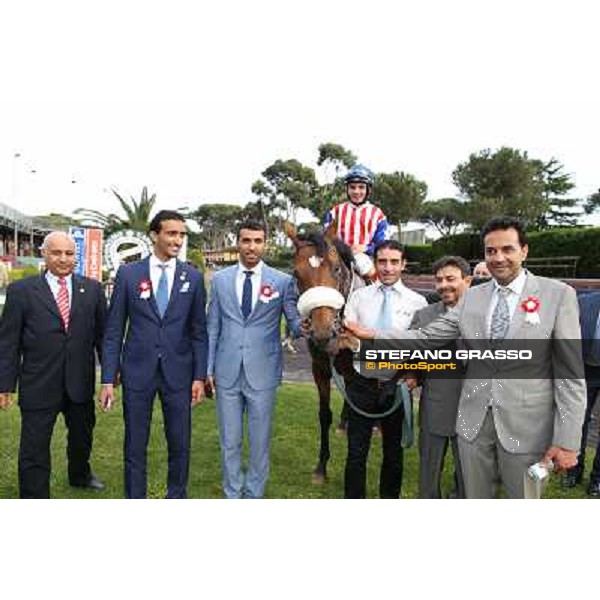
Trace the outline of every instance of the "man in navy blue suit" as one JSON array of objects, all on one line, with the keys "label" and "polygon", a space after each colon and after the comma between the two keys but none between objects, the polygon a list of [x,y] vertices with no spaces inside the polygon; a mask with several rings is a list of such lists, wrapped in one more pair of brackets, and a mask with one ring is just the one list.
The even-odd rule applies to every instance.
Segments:
[{"label": "man in navy blue suit", "polygon": [[184,217],[175,211],[160,211],[150,222],[149,234],[154,246],[153,255],[143,260],[122,266],[118,271],[111,300],[103,346],[102,383],[100,402],[103,409],[109,410],[114,402],[114,387],[120,375],[123,386],[123,408],[125,427],[124,455],[125,463],[125,494],[127,498],[145,498],[147,491],[146,455],[151,423],[153,401],[157,393],[161,399],[168,450],[168,481],[167,498],[185,498],[188,477],[191,428],[191,407],[203,401],[207,364],[207,336],[205,310],[205,292],[202,274],[177,258],[186,234]]},{"label": "man in navy blue suit", "polygon": [[[563,486],[570,489],[581,483],[583,477],[588,433],[590,422],[596,399],[600,391],[600,292],[593,292],[579,295],[579,302],[583,358],[585,365],[585,375],[587,390],[587,407],[582,432],[581,446],[577,465],[569,470],[563,479]],[[591,497],[600,497],[600,440],[599,440],[590,476],[587,492]]]}]

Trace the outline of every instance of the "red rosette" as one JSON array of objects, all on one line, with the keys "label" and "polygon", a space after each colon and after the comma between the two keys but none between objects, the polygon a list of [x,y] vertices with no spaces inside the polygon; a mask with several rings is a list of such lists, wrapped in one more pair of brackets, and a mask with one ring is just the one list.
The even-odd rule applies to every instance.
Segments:
[{"label": "red rosette", "polygon": [[138,291],[141,293],[147,292],[151,291],[152,287],[152,285],[150,280],[143,280],[139,282],[138,287]]},{"label": "red rosette", "polygon": [[530,314],[538,312],[540,308],[541,303],[538,297],[532,296],[528,296],[521,304],[520,306],[523,311]]}]

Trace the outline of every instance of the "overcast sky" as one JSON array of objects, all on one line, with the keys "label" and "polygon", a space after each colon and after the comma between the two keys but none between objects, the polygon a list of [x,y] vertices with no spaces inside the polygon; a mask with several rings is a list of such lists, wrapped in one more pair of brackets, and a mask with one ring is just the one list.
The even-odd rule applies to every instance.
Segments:
[{"label": "overcast sky", "polygon": [[408,171],[429,184],[429,199],[456,195],[450,172],[472,152],[507,145],[530,151],[530,156],[543,159],[556,157],[575,178],[577,195],[587,196],[599,188],[598,147],[600,140],[597,25],[592,2],[424,0],[406,2],[305,0],[296,2],[258,0],[209,2],[168,0],[164,2],[3,0],[0,6],[0,200],[30,214],[69,212],[80,206],[116,211],[109,187],[138,196],[143,184],[158,195],[160,209],[209,202],[244,202],[251,199],[250,186],[275,159],[295,158],[316,167],[317,147],[321,142],[340,142],[376,171]]}]

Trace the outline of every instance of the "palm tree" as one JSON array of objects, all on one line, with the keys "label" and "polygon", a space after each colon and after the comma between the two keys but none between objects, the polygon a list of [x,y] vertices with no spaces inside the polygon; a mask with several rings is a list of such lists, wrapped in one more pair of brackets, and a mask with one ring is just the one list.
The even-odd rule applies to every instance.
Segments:
[{"label": "palm tree", "polygon": [[111,190],[118,200],[122,209],[126,216],[124,218],[113,213],[107,214],[100,211],[84,208],[79,208],[74,211],[74,214],[80,215],[83,224],[102,228],[107,235],[116,231],[126,229],[131,229],[139,231],[146,231],[150,220],[150,216],[156,202],[156,193],[149,197],[147,187],[144,185],[139,202],[132,196],[127,200],[114,189]]}]

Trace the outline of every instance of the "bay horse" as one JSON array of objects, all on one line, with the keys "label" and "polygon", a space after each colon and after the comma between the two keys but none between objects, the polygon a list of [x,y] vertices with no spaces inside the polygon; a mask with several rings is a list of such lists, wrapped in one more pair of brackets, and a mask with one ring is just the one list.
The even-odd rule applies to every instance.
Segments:
[{"label": "bay horse", "polygon": [[312,361],[312,372],[319,396],[320,448],[317,465],[312,474],[313,483],[324,483],[327,476],[327,463],[330,457],[329,432],[332,421],[330,402],[332,367],[347,381],[354,373],[352,352],[344,347],[340,342],[343,329],[343,309],[353,284],[353,255],[349,246],[336,236],[337,227],[333,224],[325,232],[314,230],[299,235],[294,225],[286,223],[286,233],[295,246],[294,267],[293,274],[299,290],[298,310],[307,323],[307,342]]}]

